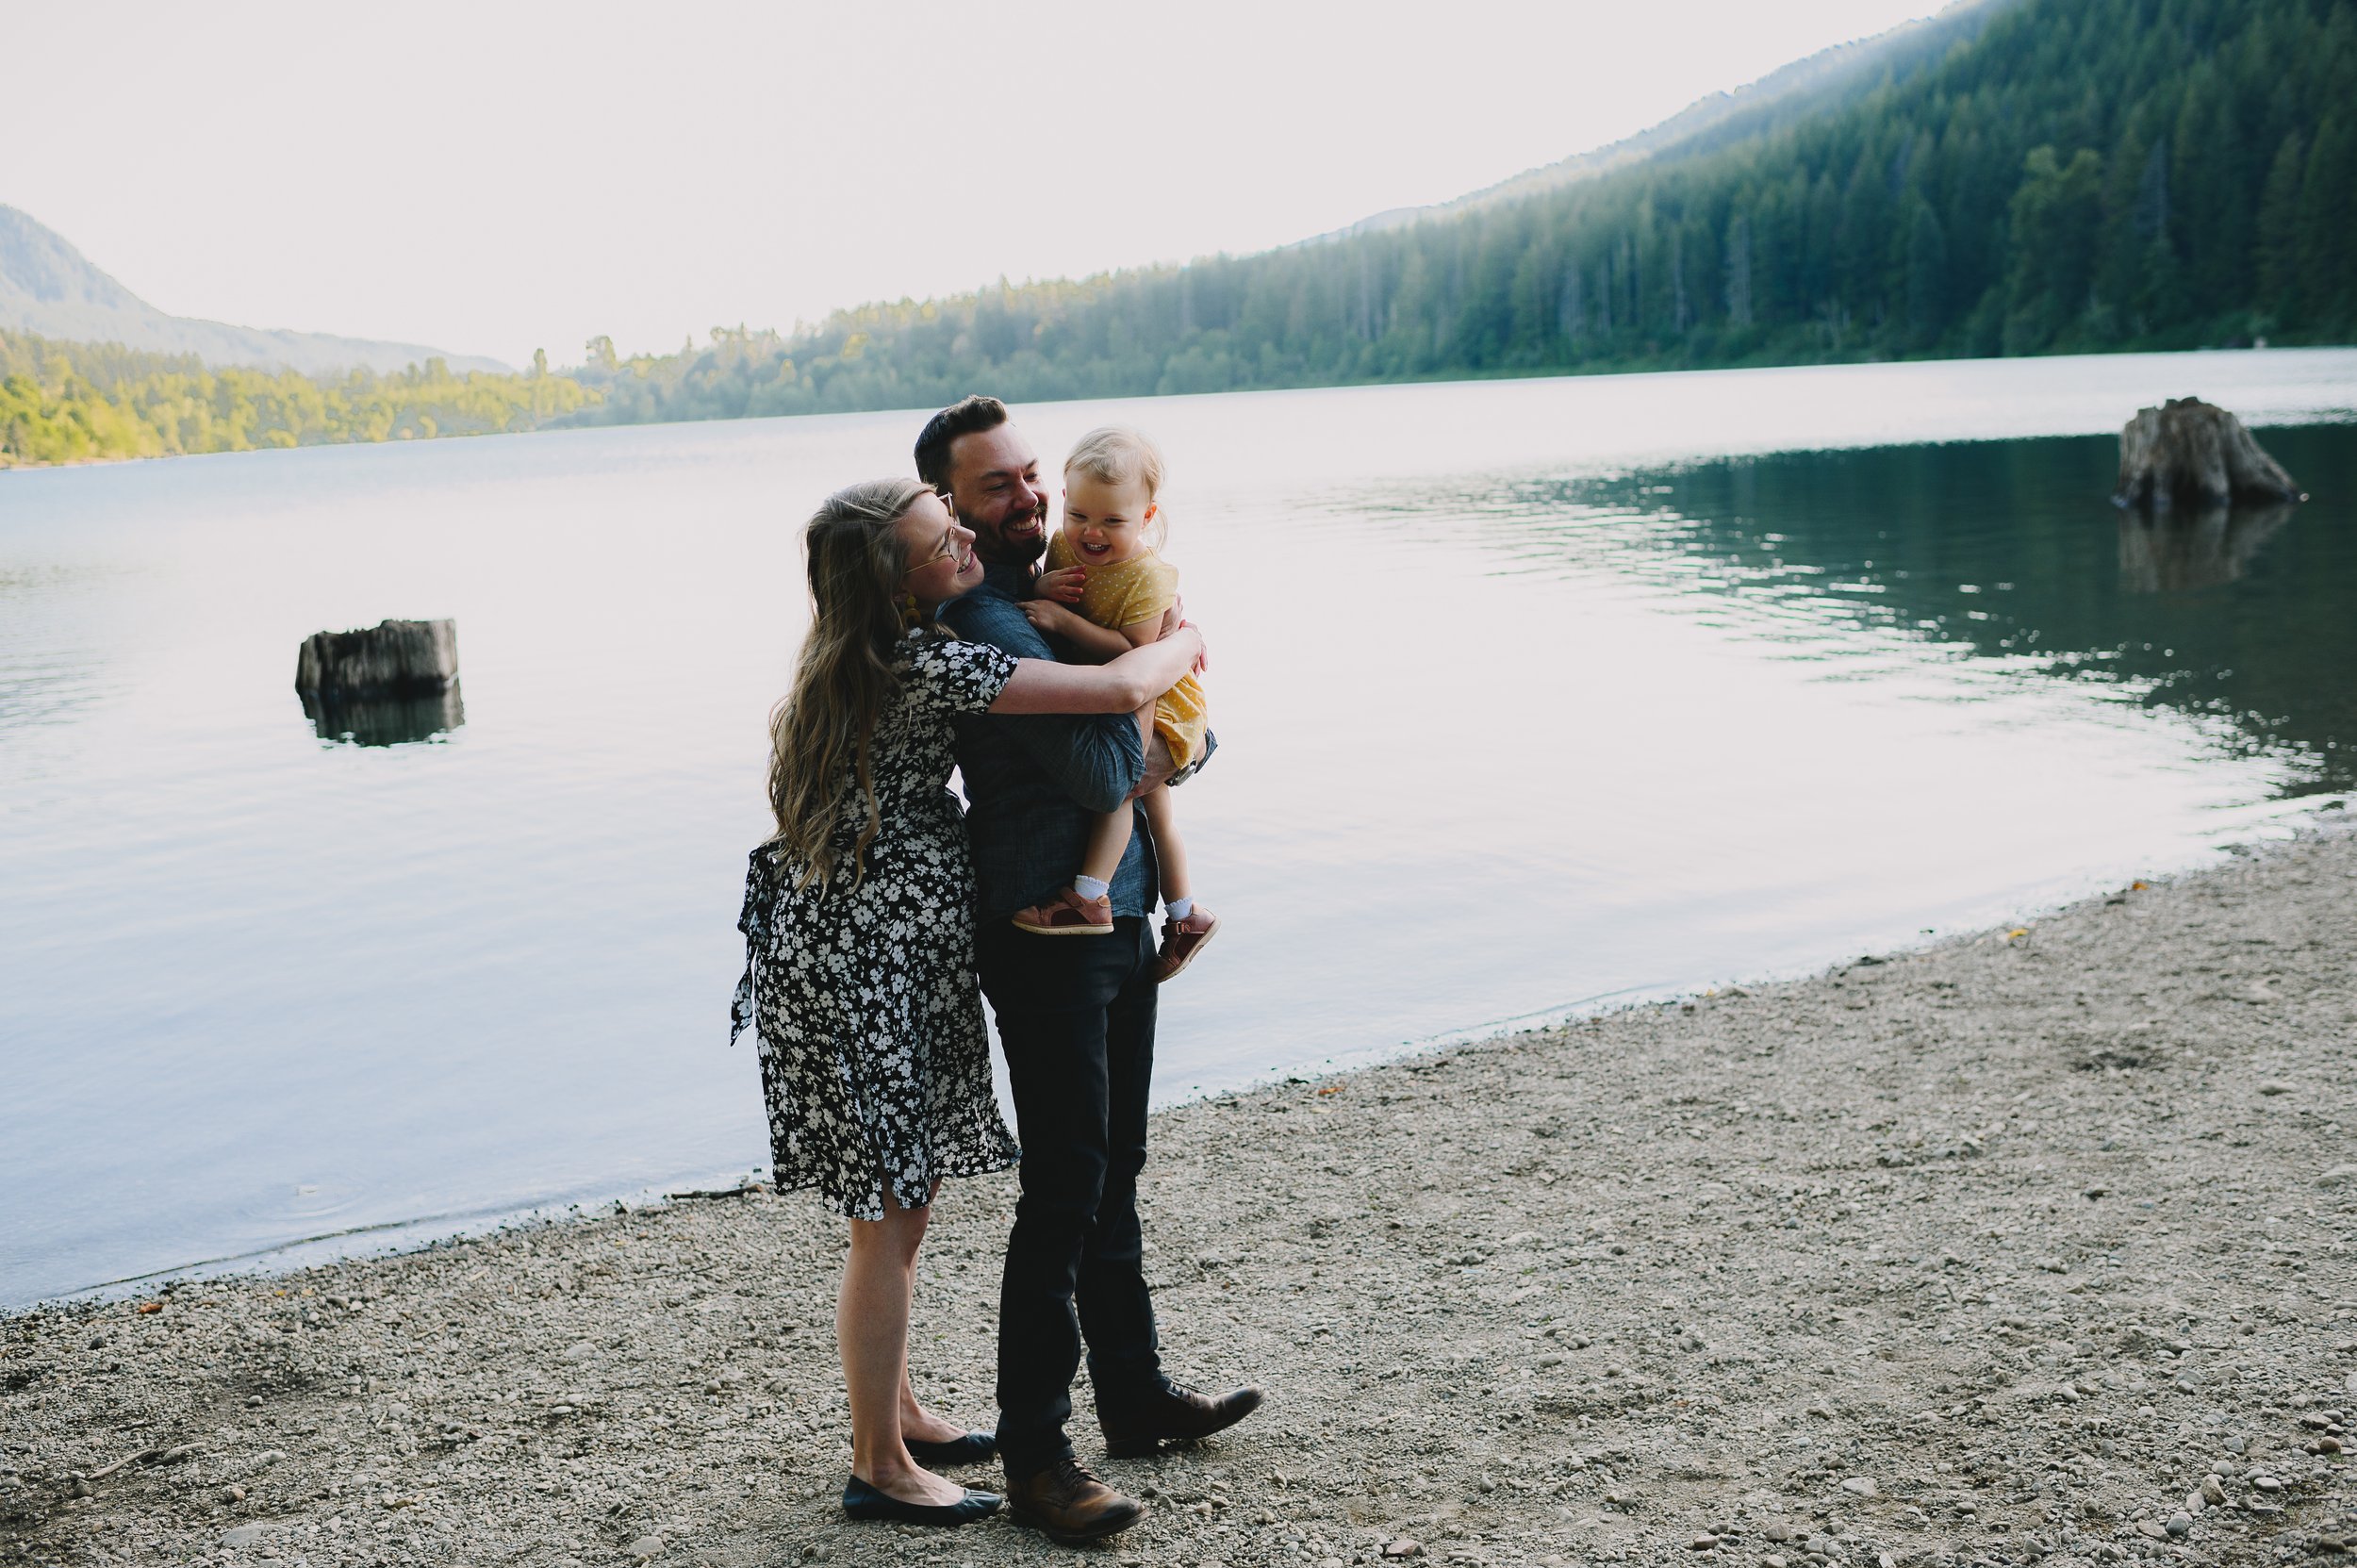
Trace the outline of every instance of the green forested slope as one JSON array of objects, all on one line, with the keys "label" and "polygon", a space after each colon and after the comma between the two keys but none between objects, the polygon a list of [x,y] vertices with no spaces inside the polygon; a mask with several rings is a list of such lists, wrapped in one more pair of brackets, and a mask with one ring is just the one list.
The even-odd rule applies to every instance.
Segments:
[{"label": "green forested slope", "polygon": [[0,332],[0,465],[538,427],[935,405],[973,390],[1040,399],[1602,370],[2357,338],[2357,0],[1992,0],[1873,55],[1879,86],[1846,69],[1818,90],[1713,122],[1706,133],[1636,164],[1513,200],[1477,199],[1443,215],[1257,255],[849,310],[795,334],[717,328],[704,347],[623,359],[601,338],[575,371],[453,375],[437,360],[394,374],[317,380]]},{"label": "green forested slope", "polygon": [[0,468],[535,428],[591,404],[597,395],[571,379],[545,373],[452,372],[438,357],[387,375],[360,369],[338,379],[241,368],[209,369],[194,356],[151,353],[111,344],[61,343],[0,330]]},{"label": "green forested slope", "polygon": [[1877,90],[1795,124],[1788,109],[1749,137],[1714,134],[1710,146],[1468,214],[1243,257],[849,310],[799,334],[717,332],[708,349],[617,362],[601,339],[580,377],[606,396],[575,421],[683,419],[934,404],[976,389],[1031,399],[1629,368],[2177,347],[2266,338],[2279,342],[2348,340],[2357,315],[2357,0],[2022,0],[1937,59],[1909,63]]}]

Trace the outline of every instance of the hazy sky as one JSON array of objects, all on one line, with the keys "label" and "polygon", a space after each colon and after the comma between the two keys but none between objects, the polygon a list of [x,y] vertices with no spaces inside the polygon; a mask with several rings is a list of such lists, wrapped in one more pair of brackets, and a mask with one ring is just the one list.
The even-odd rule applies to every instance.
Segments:
[{"label": "hazy sky", "polygon": [[55,228],[135,291],[174,314],[428,343],[522,362],[537,345],[565,364],[599,331],[629,349],[670,347],[718,323],[786,326],[845,304],[1288,243],[1391,207],[1440,201],[1627,134],[1796,58],[1937,9],[1935,0],[1555,0],[1404,6],[1201,0],[1150,7],[1033,0],[998,5],[439,3],[64,7],[48,0],[0,0],[9,123],[25,133],[0,167],[0,198]]}]

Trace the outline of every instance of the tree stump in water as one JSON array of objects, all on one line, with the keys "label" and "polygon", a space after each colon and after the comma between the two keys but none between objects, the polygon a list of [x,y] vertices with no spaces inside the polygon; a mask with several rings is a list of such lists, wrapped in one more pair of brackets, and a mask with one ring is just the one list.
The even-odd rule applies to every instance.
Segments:
[{"label": "tree stump in water", "polygon": [[2306,499],[2289,474],[2262,450],[2240,421],[2229,411],[2190,397],[2167,400],[2160,408],[2141,408],[2121,433],[2118,478],[2113,503],[2123,507],[2167,509],[2176,505],[2224,506],[2237,501],[2296,502]]},{"label": "tree stump in water", "polygon": [[454,620],[384,620],[377,627],[338,633],[321,631],[305,641],[299,652],[296,690],[326,700],[372,701],[438,696],[453,687],[458,672]]},{"label": "tree stump in water", "polygon": [[2255,506],[2183,508],[2156,513],[2123,512],[2118,518],[2118,559],[2122,590],[2131,593],[2176,593],[2220,586],[2241,579],[2263,545],[2295,515],[2296,507],[2287,502]]}]

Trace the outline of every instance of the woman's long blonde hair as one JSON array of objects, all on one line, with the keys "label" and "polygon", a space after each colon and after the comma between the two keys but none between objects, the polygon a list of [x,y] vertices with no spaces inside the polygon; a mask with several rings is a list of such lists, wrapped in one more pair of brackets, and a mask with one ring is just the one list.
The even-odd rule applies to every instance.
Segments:
[{"label": "woman's long blonde hair", "polygon": [[[882,826],[871,770],[873,732],[900,687],[890,655],[905,631],[901,607],[906,553],[894,526],[929,489],[913,479],[886,479],[849,486],[829,497],[806,524],[805,542],[813,614],[791,688],[772,713],[769,795],[778,829],[770,842],[804,867],[796,885],[825,888],[838,870],[835,836],[856,810],[860,824],[851,853],[850,881],[857,883],[865,849]],[[840,787],[847,772],[855,784],[856,802]]]}]

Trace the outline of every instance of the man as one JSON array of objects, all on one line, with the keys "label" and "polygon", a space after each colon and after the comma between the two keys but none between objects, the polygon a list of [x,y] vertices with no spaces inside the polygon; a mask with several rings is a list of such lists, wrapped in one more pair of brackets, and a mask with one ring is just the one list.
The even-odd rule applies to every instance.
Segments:
[{"label": "man", "polygon": [[[1079,866],[1092,817],[1114,809],[1169,772],[1167,750],[1152,767],[1148,716],[1037,717],[961,719],[957,753],[970,806],[967,820],[977,882],[977,964],[1008,1065],[1022,1149],[1019,1198],[1003,1273],[999,1329],[997,1440],[1013,1514],[1069,1544],[1113,1535],[1143,1517],[1144,1505],[1108,1486],[1078,1461],[1064,1430],[1083,1342],[1109,1456],[1148,1455],[1161,1442],[1197,1439],[1235,1424],[1259,1405],[1262,1391],[1250,1385],[1215,1399],[1173,1383],[1162,1371],[1134,1197],[1146,1145],[1157,984],[1162,966],[1147,924],[1157,885],[1149,834],[1140,821],[1111,886],[1115,933],[1078,939],[1025,933],[1010,922],[1014,911],[1049,900]],[[1025,658],[1056,656],[1021,612],[1047,540],[1048,504],[1036,456],[996,398],[969,397],[930,420],[915,449],[919,476],[947,497],[986,567],[983,583],[942,609],[953,631]]]}]

